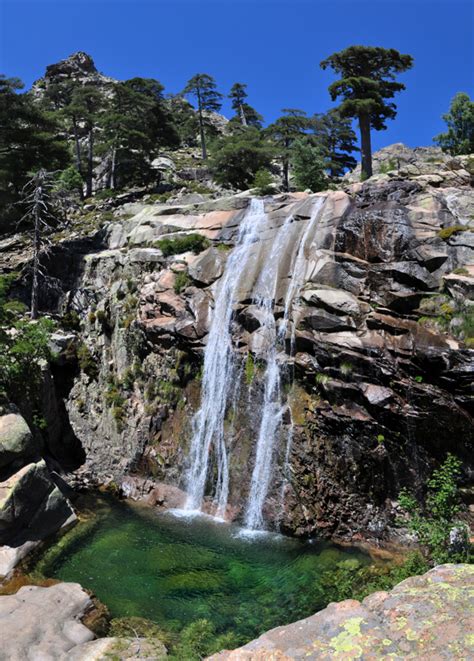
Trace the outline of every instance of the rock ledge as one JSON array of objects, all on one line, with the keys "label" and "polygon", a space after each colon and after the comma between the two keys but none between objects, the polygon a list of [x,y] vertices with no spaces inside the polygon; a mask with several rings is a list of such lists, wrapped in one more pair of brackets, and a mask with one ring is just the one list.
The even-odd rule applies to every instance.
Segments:
[{"label": "rock ledge", "polygon": [[264,661],[356,659],[371,661],[383,659],[405,659],[430,660],[474,658],[473,622],[474,590],[474,566],[447,564],[436,567],[422,576],[412,577],[400,583],[389,592],[377,592],[360,601],[350,600],[331,604],[325,609],[310,617],[291,624],[273,629],[239,649],[230,652],[226,651],[212,656],[212,661]]}]

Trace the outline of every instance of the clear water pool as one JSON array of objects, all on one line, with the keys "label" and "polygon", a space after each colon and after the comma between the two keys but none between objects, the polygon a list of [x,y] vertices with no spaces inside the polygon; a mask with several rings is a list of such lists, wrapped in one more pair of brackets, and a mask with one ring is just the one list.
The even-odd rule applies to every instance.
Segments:
[{"label": "clear water pool", "polygon": [[45,555],[39,566],[42,573],[66,581],[76,581],[96,594],[108,607],[113,617],[140,616],[154,621],[166,630],[177,632],[195,620],[203,618],[212,622],[218,634],[233,631],[242,640],[249,640],[268,629],[306,616],[325,606],[328,599],[320,579],[323,573],[333,570],[338,562],[352,558],[367,564],[368,558],[360,552],[336,547],[327,543],[296,540],[274,534],[247,534],[236,527],[204,517],[184,517],[167,513],[159,514],[150,509],[107,500],[101,503],[93,523],[84,524],[64,538]]}]

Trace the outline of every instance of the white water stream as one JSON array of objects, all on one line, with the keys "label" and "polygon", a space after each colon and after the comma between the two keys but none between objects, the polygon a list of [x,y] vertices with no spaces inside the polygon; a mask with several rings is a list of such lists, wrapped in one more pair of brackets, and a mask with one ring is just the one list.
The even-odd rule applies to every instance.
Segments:
[{"label": "white water stream", "polygon": [[228,498],[229,480],[228,461],[224,435],[224,425],[230,392],[233,387],[236,368],[231,335],[231,321],[238,286],[251,252],[250,248],[264,229],[267,219],[262,200],[252,199],[249,209],[240,224],[236,246],[230,254],[216,295],[214,312],[204,356],[204,362],[200,408],[193,420],[193,436],[191,442],[188,471],[186,477],[186,489],[188,496],[185,509],[190,510],[199,509],[203,500],[208,472],[210,451],[212,447],[216,458],[217,474],[214,502],[218,517],[224,514]]},{"label": "white water stream", "polygon": [[[308,248],[325,198],[315,198],[311,216],[301,228],[295,226],[294,215],[290,214],[274,235],[273,242],[263,262],[254,288],[253,303],[259,310],[263,323],[261,328],[263,343],[260,358],[266,364],[263,379],[263,392],[255,452],[255,458],[245,516],[245,526],[252,530],[264,529],[263,507],[268,494],[281,434],[282,418],[287,406],[282,393],[282,367],[285,363],[285,343],[294,307],[305,280]],[[250,263],[253,253],[252,246],[260,239],[268,224],[262,201],[254,199],[240,225],[236,246],[230,254],[217,291],[213,316],[205,352],[200,409],[193,419],[193,430],[186,481],[188,497],[185,510],[197,510],[201,506],[208,478],[211,449],[214,454],[216,465],[214,504],[217,516],[223,516],[227,505],[229,490],[229,468],[224,429],[226,413],[233,399],[238,369],[232,342],[231,327],[239,284]],[[290,277],[283,299],[283,318],[277,323],[275,319],[275,301],[279,284],[279,273],[282,257],[293,247],[289,270]],[[285,462],[288,464],[292,435],[291,426],[286,435]],[[293,353],[295,323],[290,330],[290,353]],[[263,249],[262,240],[258,251]]]}]

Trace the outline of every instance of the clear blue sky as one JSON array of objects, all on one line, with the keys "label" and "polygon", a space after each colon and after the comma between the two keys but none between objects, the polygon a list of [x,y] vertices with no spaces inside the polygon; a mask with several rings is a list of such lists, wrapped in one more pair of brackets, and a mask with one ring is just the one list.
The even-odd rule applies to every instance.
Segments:
[{"label": "clear blue sky", "polygon": [[[0,0],[0,71],[21,78],[28,86],[44,73],[45,67],[81,49],[92,55],[99,71],[119,79],[141,76],[157,78],[164,84],[167,92],[179,92],[194,73],[205,72],[215,76],[220,90],[225,93],[235,81],[248,83],[249,100],[264,116],[267,122],[274,120],[283,107],[302,108],[309,113],[326,111],[331,105],[326,86],[333,80],[332,72],[320,70],[319,62],[331,53],[353,44],[363,44],[392,47],[415,56],[415,67],[401,78],[408,88],[397,96],[398,116],[385,132],[374,133],[373,140],[375,149],[394,142],[404,142],[411,146],[431,144],[431,138],[445,127],[439,115],[447,110],[451,98],[458,91],[474,92],[473,0],[93,0]],[[229,112],[225,103],[223,113]]]}]

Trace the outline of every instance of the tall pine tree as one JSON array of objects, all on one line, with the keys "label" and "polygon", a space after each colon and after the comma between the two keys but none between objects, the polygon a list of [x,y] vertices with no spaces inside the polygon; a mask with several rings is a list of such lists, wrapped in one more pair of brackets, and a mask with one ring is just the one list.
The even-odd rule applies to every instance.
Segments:
[{"label": "tall pine tree", "polygon": [[395,81],[395,76],[411,68],[414,59],[409,55],[401,54],[397,50],[366,46],[352,46],[326,58],[320,65],[323,69],[331,68],[342,77],[330,85],[329,90],[332,100],[342,99],[339,109],[342,117],[354,117],[358,119],[361,138],[362,176],[366,178],[372,176],[371,128],[378,130],[386,129],[386,120],[396,118],[396,105],[388,100],[393,98],[395,93],[406,88],[403,84]]},{"label": "tall pine tree", "polygon": [[200,134],[201,142],[202,158],[207,160],[207,150],[205,132],[205,112],[216,112],[220,110],[222,103],[222,94],[217,92],[216,85],[214,78],[207,74],[197,74],[189,80],[182,94],[193,96],[197,102]]}]

